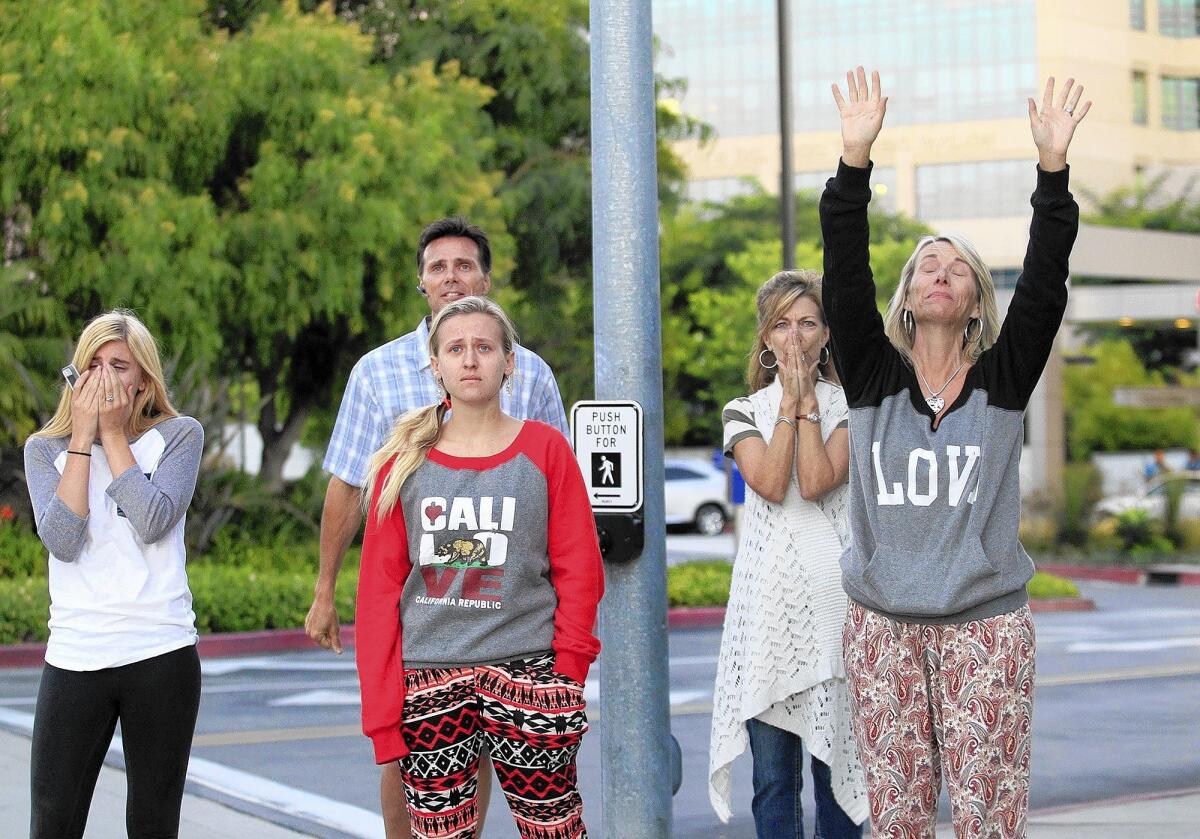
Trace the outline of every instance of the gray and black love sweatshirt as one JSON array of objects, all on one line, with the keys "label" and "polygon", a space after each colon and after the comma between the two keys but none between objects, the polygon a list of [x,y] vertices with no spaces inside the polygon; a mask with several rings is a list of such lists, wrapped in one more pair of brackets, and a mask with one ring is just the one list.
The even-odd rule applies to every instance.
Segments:
[{"label": "gray and black love sweatshirt", "polygon": [[834,359],[849,405],[851,447],[849,517],[852,540],[842,558],[843,584],[851,600],[892,619],[920,623],[958,623],[1010,613],[1027,603],[1026,584],[1033,574],[1033,564],[1017,538],[1021,506],[1018,470],[1025,409],[1051,351],[1067,303],[1068,260],[1078,228],[1078,207],[1068,189],[1069,171],[1038,172],[1028,248],[1013,299],[997,340],[967,372],[962,392],[934,428],[934,413],[925,402],[914,370],[886,338],[868,258],[869,169],[840,165],[821,197],[820,214],[825,245],[823,294]]}]

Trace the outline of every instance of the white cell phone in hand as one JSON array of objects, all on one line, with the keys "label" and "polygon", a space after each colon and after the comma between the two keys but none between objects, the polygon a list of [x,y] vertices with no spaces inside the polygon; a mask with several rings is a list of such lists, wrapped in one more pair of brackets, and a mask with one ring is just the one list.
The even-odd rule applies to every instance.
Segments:
[{"label": "white cell phone in hand", "polygon": [[79,372],[73,364],[71,364],[61,369],[61,372],[69,387],[73,389],[80,375]]}]

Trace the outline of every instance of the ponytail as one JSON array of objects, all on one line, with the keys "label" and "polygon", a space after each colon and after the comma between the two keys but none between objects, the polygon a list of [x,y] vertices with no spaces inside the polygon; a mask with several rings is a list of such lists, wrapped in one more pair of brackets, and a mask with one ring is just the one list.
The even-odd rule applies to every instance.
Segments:
[{"label": "ponytail", "polygon": [[418,468],[440,437],[443,422],[448,409],[444,400],[434,405],[409,411],[397,421],[385,443],[370,459],[367,482],[363,489],[363,503],[368,512],[375,484],[384,466],[394,459],[391,469],[382,485],[374,514],[379,519],[390,514],[397,502],[403,482]]}]

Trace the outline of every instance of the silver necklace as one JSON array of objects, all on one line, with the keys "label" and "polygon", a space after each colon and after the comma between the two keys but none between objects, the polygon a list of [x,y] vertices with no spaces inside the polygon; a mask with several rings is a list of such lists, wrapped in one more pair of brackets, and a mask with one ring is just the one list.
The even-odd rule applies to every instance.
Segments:
[{"label": "silver necklace", "polygon": [[935,414],[939,413],[945,405],[945,401],[939,395],[945,390],[967,363],[965,358],[941,387],[935,391],[930,386],[914,363],[914,369],[926,390],[930,391],[930,395],[924,398],[927,404]]}]

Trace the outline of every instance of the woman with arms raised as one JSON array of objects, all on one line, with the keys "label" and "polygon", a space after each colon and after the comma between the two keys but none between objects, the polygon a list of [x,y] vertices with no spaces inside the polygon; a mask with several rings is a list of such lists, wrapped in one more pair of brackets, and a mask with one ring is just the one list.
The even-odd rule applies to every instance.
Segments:
[{"label": "woman with arms raised", "polygon": [[825,243],[825,303],[837,365],[849,404],[851,447],[849,516],[852,540],[842,559],[843,584],[851,600],[843,637],[847,675],[855,708],[855,730],[877,836],[933,837],[941,775],[945,772],[957,837],[1024,837],[1028,801],[1035,642],[1025,587],[1034,565],[1018,541],[1020,498],[1018,471],[1024,411],[1048,357],[1066,306],[1068,259],[1078,228],[1078,208],[1069,192],[1066,154],[1075,129],[1090,108],[1070,79],[1056,98],[1051,77],[1040,109],[1029,99],[1029,119],[1039,157],[1030,238],[1024,265],[1005,322],[1000,324],[990,272],[973,247],[958,236],[940,235],[922,239],[906,265],[884,318],[878,314],[868,252],[869,154],[887,109],[876,72],[869,89],[863,68],[847,75],[847,97],[834,85],[843,137],[843,159],[821,198],[820,212]]}]

